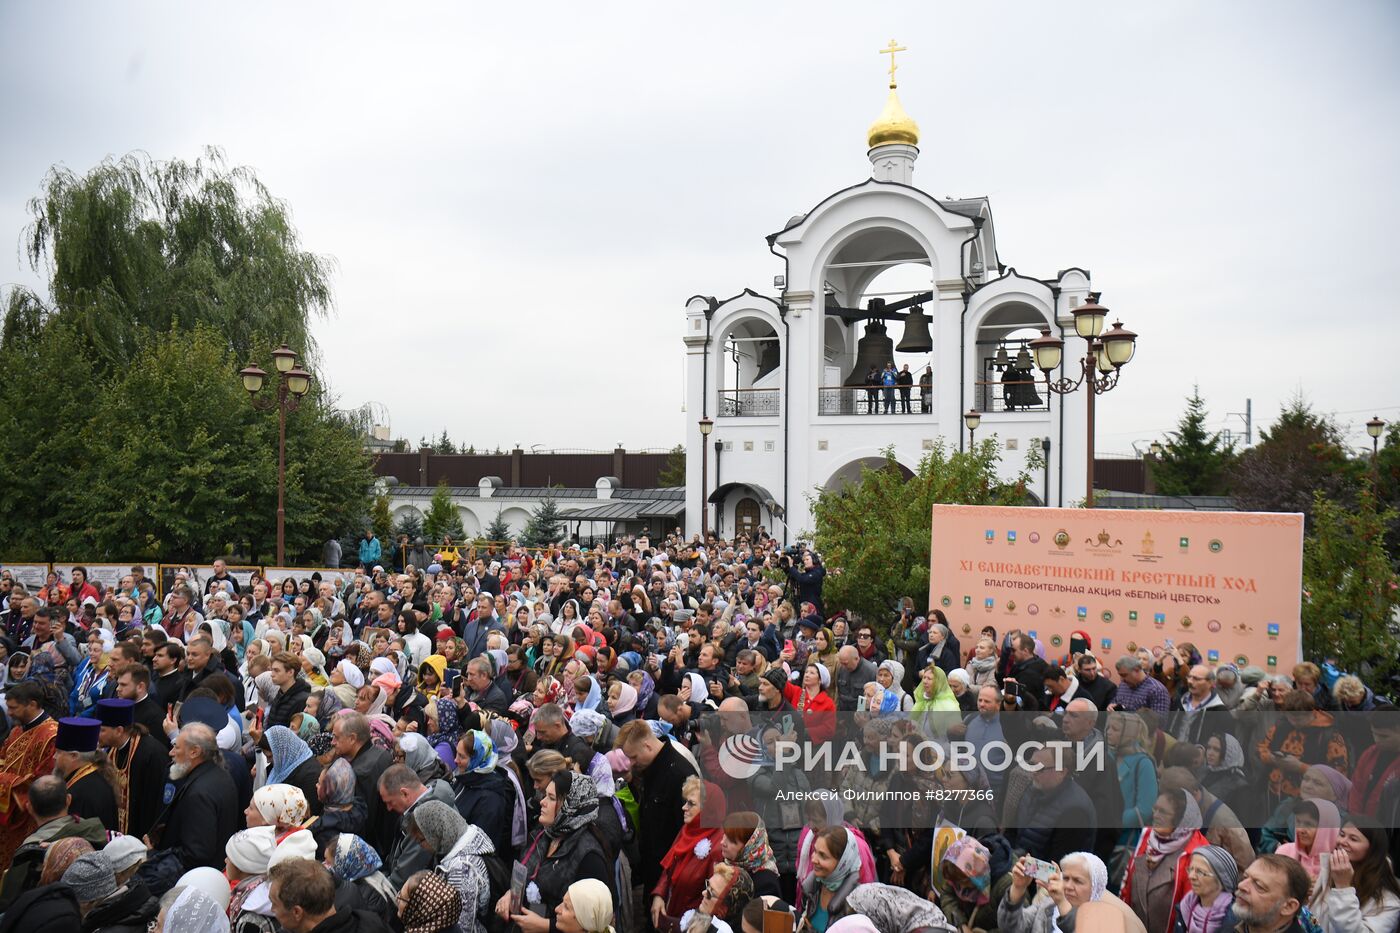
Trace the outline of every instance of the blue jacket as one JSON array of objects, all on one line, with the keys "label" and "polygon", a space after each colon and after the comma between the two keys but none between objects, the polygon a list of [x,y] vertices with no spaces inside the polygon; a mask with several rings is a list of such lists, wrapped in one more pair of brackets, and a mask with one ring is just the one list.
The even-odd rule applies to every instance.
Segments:
[{"label": "blue jacket", "polygon": [[373,537],[369,539],[361,539],[359,546],[359,560],[368,568],[381,561],[382,549],[380,541]]}]

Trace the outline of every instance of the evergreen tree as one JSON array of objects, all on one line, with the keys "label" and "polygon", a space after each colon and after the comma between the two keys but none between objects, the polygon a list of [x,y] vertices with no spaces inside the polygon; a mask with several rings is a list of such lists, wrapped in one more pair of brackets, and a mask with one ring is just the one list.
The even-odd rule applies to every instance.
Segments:
[{"label": "evergreen tree", "polygon": [[667,461],[658,476],[658,482],[661,487],[680,487],[685,485],[686,479],[686,453],[683,445],[677,444],[669,453]]},{"label": "evergreen tree", "polygon": [[1400,597],[1400,583],[1384,544],[1385,532],[1397,517],[1393,509],[1379,509],[1371,482],[1362,482],[1354,505],[1342,505],[1319,493],[1315,496],[1310,527],[1304,550],[1302,618],[1305,656],[1312,658],[1338,657],[1343,668],[1360,673],[1370,684],[1400,668],[1400,646],[1392,622]]},{"label": "evergreen tree", "polygon": [[555,499],[547,496],[531,515],[522,537],[522,543],[528,547],[541,547],[555,543],[560,539],[562,528],[561,514]]},{"label": "evergreen tree", "polygon": [[456,454],[458,450],[449,437],[444,427],[437,441],[432,445],[435,453],[440,454]]},{"label": "evergreen tree", "polygon": [[455,540],[460,540],[464,535],[460,515],[453,503],[446,480],[441,480],[435,490],[423,522],[423,532],[428,541],[434,543],[442,542],[444,534],[451,534]]},{"label": "evergreen tree", "polygon": [[1229,468],[1234,458],[1233,444],[1224,443],[1219,432],[1209,433],[1206,428],[1207,410],[1197,387],[1187,401],[1187,408],[1179,422],[1177,431],[1169,433],[1162,455],[1152,467],[1152,474],[1158,494],[1176,496],[1212,496],[1226,494]]},{"label": "evergreen tree", "polygon": [[503,518],[499,508],[495,517],[488,525],[483,535],[484,540],[495,543],[511,541],[512,537],[509,525]]},{"label": "evergreen tree", "polygon": [[394,524],[390,510],[390,497],[385,493],[376,497],[371,507],[369,521],[376,535],[386,547],[393,539]]},{"label": "evergreen tree", "polygon": [[420,514],[415,510],[407,510],[394,527],[394,536],[406,535],[412,543],[416,538],[424,536],[424,526]]}]

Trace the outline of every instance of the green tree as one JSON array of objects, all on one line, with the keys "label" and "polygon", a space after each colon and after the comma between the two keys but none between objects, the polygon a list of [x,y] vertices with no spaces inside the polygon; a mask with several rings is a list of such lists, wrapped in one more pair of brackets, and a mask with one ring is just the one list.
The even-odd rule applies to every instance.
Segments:
[{"label": "green tree", "polygon": [[394,527],[394,533],[396,537],[400,535],[407,535],[411,543],[417,538],[424,536],[424,525],[421,517],[416,510],[407,510]]},{"label": "green tree", "polygon": [[1344,668],[1362,673],[1370,683],[1400,669],[1400,645],[1394,624],[1395,612],[1400,603],[1400,584],[1385,546],[1385,531],[1396,520],[1395,510],[1379,508],[1372,484],[1362,483],[1354,505],[1336,502],[1319,493],[1315,495],[1310,529],[1304,547],[1302,617],[1305,655],[1312,658],[1337,657]]},{"label": "green tree", "polygon": [[937,503],[1009,505],[1026,505],[1030,474],[1024,471],[1010,483],[998,479],[999,451],[995,440],[987,440],[964,452],[949,450],[941,441],[922,458],[914,475],[906,480],[890,448],[885,451],[886,462],[880,469],[863,468],[860,479],[839,490],[822,490],[811,502],[816,528],[813,540],[828,569],[822,598],[828,606],[850,609],[874,624],[883,624],[899,597],[911,596],[920,604],[929,592],[930,528],[932,506]]},{"label": "green tree", "polygon": [[375,497],[370,509],[369,520],[370,525],[381,542],[387,543],[393,541],[394,524],[390,508],[390,498],[386,492]]},{"label": "green tree", "polygon": [[431,445],[435,453],[440,454],[457,454],[458,450],[447,434],[444,427],[438,439]]},{"label": "green tree", "polygon": [[546,497],[531,515],[522,536],[522,543],[528,547],[541,547],[558,542],[562,532],[562,517],[556,501],[553,497]]},{"label": "green tree", "polygon": [[1168,434],[1162,455],[1151,467],[1158,494],[1175,496],[1209,496],[1224,495],[1227,491],[1228,472],[1234,457],[1233,445],[1223,442],[1219,432],[1211,433],[1206,429],[1207,411],[1197,387],[1187,401],[1187,407],[1179,422],[1177,430]]},{"label": "green tree", "polygon": [[41,194],[29,202],[30,221],[20,245],[34,270],[49,273],[49,299],[18,288],[7,303],[10,314],[25,312],[5,327],[10,333],[61,313],[90,350],[90,374],[112,372],[136,359],[152,334],[191,330],[200,324],[218,331],[238,360],[254,359],[268,335],[299,350],[314,365],[317,356],[308,324],[331,309],[330,260],[302,250],[286,204],[274,198],[248,167],[228,167],[220,150],[209,148],[199,160],[158,162],[141,152],[106,160],[82,176],[56,165],[43,180]]},{"label": "green tree", "polygon": [[509,523],[503,519],[501,511],[498,509],[495,517],[488,525],[483,534],[483,539],[490,542],[509,542],[512,538]]},{"label": "green tree", "polygon": [[686,479],[686,453],[683,444],[678,444],[670,450],[666,463],[658,476],[658,482],[661,487],[680,487],[685,485]]},{"label": "green tree", "polygon": [[451,534],[455,540],[461,540],[464,535],[460,515],[452,501],[448,485],[444,479],[436,487],[423,522],[423,533],[429,541],[435,543],[442,542],[444,534]]},{"label": "green tree", "polygon": [[1315,413],[1301,396],[1293,399],[1270,428],[1261,432],[1261,442],[1238,456],[1230,474],[1230,487],[1242,510],[1300,512],[1310,517],[1317,493],[1344,506],[1354,502],[1358,483],[1365,470],[1365,463],[1353,459],[1343,441],[1343,434],[1332,419]]}]

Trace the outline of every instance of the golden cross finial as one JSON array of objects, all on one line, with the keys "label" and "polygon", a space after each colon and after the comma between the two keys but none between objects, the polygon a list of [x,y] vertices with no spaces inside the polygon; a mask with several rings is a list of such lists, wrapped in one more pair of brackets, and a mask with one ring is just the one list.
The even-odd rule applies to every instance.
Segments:
[{"label": "golden cross finial", "polygon": [[895,61],[895,53],[907,50],[906,47],[898,46],[896,40],[891,39],[888,47],[881,49],[878,54],[890,54],[890,67],[889,71],[890,81],[890,88],[896,88],[896,83],[895,73],[897,68]]}]

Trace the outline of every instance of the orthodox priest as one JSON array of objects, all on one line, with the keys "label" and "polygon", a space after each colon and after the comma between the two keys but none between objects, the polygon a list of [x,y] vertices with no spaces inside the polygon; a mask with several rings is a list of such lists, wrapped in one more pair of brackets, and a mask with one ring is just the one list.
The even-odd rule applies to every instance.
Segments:
[{"label": "orthodox priest", "polygon": [[100,723],[99,743],[108,753],[117,775],[118,831],[139,838],[146,834],[163,808],[163,791],[167,780],[170,761],[164,745],[135,724],[136,703],[129,699],[112,698],[98,701],[93,714]]},{"label": "orthodox priest", "polygon": [[53,766],[57,725],[43,709],[45,694],[39,683],[25,681],[8,687],[5,699],[12,730],[0,749],[0,865],[9,865],[18,846],[35,828],[35,822],[26,805],[28,787],[34,778],[51,773]]},{"label": "orthodox priest", "polygon": [[100,721],[79,716],[59,719],[55,750],[55,774],[65,779],[69,794],[69,812],[77,817],[98,819],[109,832],[118,831],[118,811],[116,795],[117,778],[105,751],[99,750]]}]

